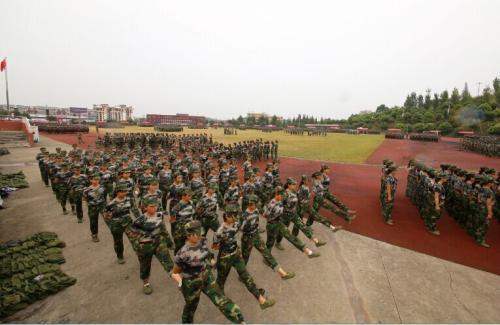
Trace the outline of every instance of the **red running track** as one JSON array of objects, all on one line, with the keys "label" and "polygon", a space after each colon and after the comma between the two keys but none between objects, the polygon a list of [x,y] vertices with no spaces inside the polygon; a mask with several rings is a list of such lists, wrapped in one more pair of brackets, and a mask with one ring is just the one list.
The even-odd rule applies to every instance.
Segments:
[{"label": "red running track", "polygon": [[[391,226],[385,224],[382,219],[379,199],[381,160],[388,158],[403,166],[413,157],[435,167],[444,162],[453,163],[464,168],[476,170],[483,164],[500,170],[500,160],[473,153],[458,151],[458,142],[445,139],[437,143],[430,143],[406,140],[386,139],[383,143],[368,159],[366,165],[329,163],[332,169],[331,176],[332,180],[331,191],[351,208],[357,211],[357,217],[350,225],[326,210],[320,211],[336,223],[344,226],[346,230],[409,249],[500,275],[500,225],[495,219],[491,223],[487,238],[492,248],[479,247],[468,234],[445,212],[437,225],[442,235],[436,237],[427,232],[417,210],[405,195],[407,171],[404,167],[396,173],[399,181],[393,214],[395,224]],[[298,179],[303,174],[309,175],[318,170],[322,162],[290,158],[281,158],[281,171],[283,179],[290,176]],[[52,134],[43,134],[53,139],[69,144],[76,143],[76,135]],[[84,144],[82,148],[93,144],[97,137],[95,133],[83,135]]]}]

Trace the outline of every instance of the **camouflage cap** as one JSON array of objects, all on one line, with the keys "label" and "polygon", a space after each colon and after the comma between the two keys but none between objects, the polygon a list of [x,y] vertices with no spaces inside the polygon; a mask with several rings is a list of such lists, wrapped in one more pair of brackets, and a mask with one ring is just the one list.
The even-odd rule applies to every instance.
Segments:
[{"label": "camouflage cap", "polygon": [[120,170],[120,174],[126,173],[130,173],[131,172],[129,168],[124,168]]},{"label": "camouflage cap", "polygon": [[287,184],[289,185],[293,185],[297,184],[296,180],[293,178],[289,177],[287,180]]},{"label": "camouflage cap", "polygon": [[218,184],[214,182],[209,182],[207,186],[208,189],[218,190]]},{"label": "camouflage cap", "polygon": [[97,179],[95,178],[99,179],[101,178],[101,177],[99,173],[94,173],[91,175],[91,179]]},{"label": "camouflage cap", "polygon": [[192,190],[188,188],[186,188],[182,190],[181,195],[183,196],[187,195],[192,196],[193,194]]},{"label": "camouflage cap", "polygon": [[330,169],[330,167],[328,165],[324,164],[322,164],[320,169],[322,170],[320,171],[328,170],[326,169]]},{"label": "camouflage cap", "polygon": [[193,220],[185,224],[184,229],[187,234],[196,234],[201,235],[202,231],[202,226],[201,222],[197,220]]},{"label": "camouflage cap", "polygon": [[253,170],[254,173],[256,173],[260,172],[260,168],[258,167],[254,167]]},{"label": "camouflage cap", "polygon": [[62,164],[61,162],[61,167],[65,168],[63,167],[69,167],[69,164],[67,162],[63,162]]},{"label": "camouflage cap", "polygon": [[231,215],[240,213],[239,212],[239,206],[236,204],[229,204],[225,209],[225,213]]},{"label": "camouflage cap", "polygon": [[126,184],[118,184],[115,189],[116,192],[128,192],[129,189],[128,188]]},{"label": "camouflage cap", "polygon": [[252,194],[247,197],[248,203],[257,203],[259,200],[257,196],[257,195]]},{"label": "camouflage cap", "polygon": [[321,176],[321,173],[319,172],[314,172],[312,175],[313,178],[320,176]]},{"label": "camouflage cap", "polygon": [[159,183],[157,179],[156,178],[152,178],[148,180],[147,179],[146,185],[157,185]]},{"label": "camouflage cap", "polygon": [[271,163],[267,163],[266,166],[266,168],[270,168],[274,165]]},{"label": "camouflage cap", "polygon": [[483,175],[480,181],[481,185],[486,185],[493,182],[493,178],[489,176],[485,175]]},{"label": "camouflage cap", "polygon": [[301,181],[305,181],[308,180],[308,176],[304,174],[301,176]]},{"label": "camouflage cap", "polygon": [[231,175],[229,178],[230,181],[234,181],[238,180],[238,177],[235,175]]},{"label": "camouflage cap", "polygon": [[279,186],[278,186],[274,189],[274,193],[275,195],[279,194],[283,194],[284,190],[283,187]]},{"label": "camouflage cap", "polygon": [[155,197],[149,197],[144,200],[144,205],[147,206],[158,206],[159,204],[159,200]]}]

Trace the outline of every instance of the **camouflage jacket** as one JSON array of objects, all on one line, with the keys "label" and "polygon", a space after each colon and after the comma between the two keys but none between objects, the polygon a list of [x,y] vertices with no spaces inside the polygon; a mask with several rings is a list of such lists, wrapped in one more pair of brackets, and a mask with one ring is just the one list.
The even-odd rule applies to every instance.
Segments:
[{"label": "camouflage jacket", "polygon": [[300,205],[302,206],[309,205],[310,197],[310,190],[308,186],[304,184],[300,186],[300,187],[297,194],[299,202]]},{"label": "camouflage jacket", "polygon": [[173,201],[178,202],[181,200],[182,192],[186,187],[187,186],[183,183],[178,184],[174,183],[170,186],[169,191],[169,196]]},{"label": "camouflage jacket", "polygon": [[259,221],[260,213],[258,209],[251,211],[248,209],[243,212],[241,216],[242,224],[241,228],[244,236],[252,236],[259,232]]},{"label": "camouflage jacket", "polygon": [[315,195],[315,197],[321,198],[324,196],[325,190],[324,188],[321,180],[314,180],[313,185],[313,192]]},{"label": "camouflage jacket", "polygon": [[231,203],[237,203],[238,200],[240,195],[240,191],[238,186],[234,186],[236,187],[229,187],[226,191],[224,195],[224,201]]},{"label": "camouflage jacket", "polygon": [[158,172],[158,174],[159,184],[161,188],[168,188],[173,182],[173,175],[171,170],[165,170],[163,169]]},{"label": "camouflage jacket", "polygon": [[59,187],[64,187],[69,188],[69,180],[71,177],[72,176],[72,172],[71,171],[67,171],[59,170],[55,175],[56,181]]},{"label": "camouflage jacket", "polygon": [[193,193],[193,198],[197,199],[197,200],[201,198],[203,196],[205,189],[205,185],[202,179],[200,178],[195,179],[193,178],[190,183],[190,188]]},{"label": "camouflage jacket", "polygon": [[161,237],[167,238],[171,241],[170,237],[166,229],[164,221],[162,212],[156,212],[155,216],[148,216],[144,213],[134,220],[130,226],[131,230],[139,235],[139,242],[151,242],[149,241],[158,242]]},{"label": "camouflage jacket", "polygon": [[207,194],[205,194],[197,204],[196,208],[199,213],[200,217],[210,217],[217,216],[217,194],[214,193],[211,197]]},{"label": "camouflage jacket", "polygon": [[95,188],[91,186],[89,186],[84,189],[83,193],[84,197],[87,202],[88,206],[97,207],[104,206],[106,202],[105,194],[105,190],[103,186],[99,186]]},{"label": "camouflage jacket", "polygon": [[116,198],[111,201],[107,204],[105,209],[106,213],[110,213],[113,219],[123,219],[128,218],[130,217],[131,203],[130,199],[129,197],[125,197],[122,201]]},{"label": "camouflage jacket", "polygon": [[284,195],[283,198],[282,204],[283,204],[284,213],[291,214],[295,213],[297,209],[298,201],[298,197],[296,193],[290,190],[286,190]]},{"label": "camouflage jacket", "polygon": [[88,182],[87,176],[83,174],[81,174],[78,176],[74,175],[69,178],[68,183],[69,186],[72,191],[77,192],[83,192],[84,189],[89,185]]},{"label": "camouflage jacket", "polygon": [[272,172],[266,172],[264,175],[262,182],[262,183],[264,190],[272,190],[273,184],[273,177]]},{"label": "camouflage jacket", "polygon": [[329,187],[331,182],[331,180],[329,176],[325,174],[322,174],[322,182],[321,180],[324,189],[326,190],[324,191],[329,191]]},{"label": "camouflage jacket", "polygon": [[157,190],[151,193],[150,191],[143,192],[139,200],[139,206],[141,207],[145,207],[145,202],[150,198],[154,198],[158,200],[159,201],[161,201],[163,193],[162,191],[157,189]]},{"label": "camouflage jacket", "polygon": [[235,253],[238,247],[237,240],[237,233],[239,232],[240,226],[239,222],[236,222],[231,225],[224,223],[220,226],[218,230],[214,233],[213,243],[219,245],[219,251],[222,256],[229,255]]},{"label": "camouflage jacket", "polygon": [[134,182],[131,178],[127,179],[120,178],[116,183],[116,187],[117,186],[125,184],[127,188],[127,196],[131,198],[133,197]]},{"label": "camouflage jacket", "polygon": [[267,205],[264,212],[264,217],[266,217],[268,223],[274,223],[281,222],[281,217],[283,213],[283,207],[282,202],[278,201],[277,200],[273,198]]},{"label": "camouflage jacket", "polygon": [[182,277],[185,279],[191,279],[195,278],[199,276],[201,272],[210,267],[210,261],[213,257],[213,255],[209,249],[207,239],[203,236],[200,241],[196,246],[192,246],[187,242],[177,253],[174,258],[174,263],[182,269]]},{"label": "camouflage jacket", "polygon": [[185,202],[181,200],[178,204],[177,204],[171,209],[170,214],[176,218],[176,223],[180,224],[181,226],[187,223],[188,222],[193,220],[194,213],[195,213],[192,201]]},{"label": "camouflage jacket", "polygon": [[247,195],[255,194],[257,189],[256,184],[248,181],[244,183],[242,187],[244,197],[245,196],[249,196]]}]

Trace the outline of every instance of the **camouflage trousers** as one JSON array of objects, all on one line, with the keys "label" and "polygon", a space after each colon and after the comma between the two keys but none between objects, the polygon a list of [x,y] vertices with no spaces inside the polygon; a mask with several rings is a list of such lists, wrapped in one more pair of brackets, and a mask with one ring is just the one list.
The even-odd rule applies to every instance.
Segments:
[{"label": "camouflage trousers", "polygon": [[486,235],[489,228],[489,220],[487,217],[487,211],[486,207],[483,205],[479,207],[477,216],[476,217],[477,222],[476,223],[474,235],[475,241],[478,243],[484,242],[485,240]]},{"label": "camouflage trousers", "polygon": [[259,291],[253,279],[249,273],[246,268],[246,264],[242,256],[240,249],[238,248],[236,251],[228,255],[224,255],[223,253],[219,253],[217,259],[217,278],[216,282],[220,289],[224,292],[224,286],[228,276],[232,267],[234,267],[238,274],[240,278],[246,287],[249,292],[250,292],[257,300],[260,294]]},{"label": "camouflage trousers", "polygon": [[[347,212],[339,208],[332,204],[324,198],[316,196],[313,201],[312,214],[310,214],[310,217],[306,225],[311,225],[312,223],[308,224],[312,216],[313,220],[311,221],[316,221],[320,222],[326,225],[326,224],[321,221],[329,220],[318,214],[321,208],[324,208],[331,211],[332,212],[336,215],[341,217],[345,220],[348,220],[349,216]],[[319,221],[314,219],[319,218]]]},{"label": "camouflage trousers", "polygon": [[301,251],[303,251],[306,245],[299,239],[291,234],[288,228],[280,221],[279,222],[267,223],[266,227],[267,235],[266,246],[270,253],[277,239],[280,235],[287,239],[294,246]]},{"label": "camouflage trousers", "polygon": [[68,199],[69,194],[69,190],[66,186],[62,186],[58,185],[57,188],[57,196],[63,210],[64,211],[66,211],[66,206]]},{"label": "camouflage trousers", "polygon": [[391,201],[388,200],[386,195],[385,194],[381,196],[381,200],[382,212],[383,220],[386,222],[390,220],[392,220],[392,211],[394,204],[394,199],[393,197]]},{"label": "camouflage trousers", "polygon": [[424,212],[423,215],[424,223],[427,229],[431,231],[432,231],[436,230],[438,221],[441,217],[441,210],[436,210],[434,206],[423,207]]},{"label": "camouflage trousers", "polygon": [[97,235],[98,233],[98,223],[99,213],[103,210],[103,206],[88,205],[88,214],[90,226],[90,230],[92,235]]},{"label": "camouflage trousers", "polygon": [[338,209],[326,202],[322,199],[318,198],[315,198],[313,202],[313,207],[308,209],[309,216],[306,223],[307,226],[311,226],[315,221],[320,223],[326,226],[326,227],[330,227],[332,224],[330,220],[319,213],[319,208],[323,207],[333,212],[340,210]]},{"label": "camouflage trousers", "polygon": [[234,302],[224,295],[222,291],[217,285],[210,269],[207,269],[198,276],[190,279],[184,278],[182,281],[182,285],[181,289],[184,297],[185,303],[182,316],[182,323],[193,323],[194,317],[200,298],[201,292],[203,292],[222,313],[227,319],[233,323],[241,323],[245,321],[240,309]]},{"label": "camouflage trousers", "polygon": [[44,168],[40,168],[41,176],[43,182],[47,187],[49,184],[49,176],[47,172],[46,172]]},{"label": "camouflage trousers", "polygon": [[72,204],[72,210],[76,210],[76,215],[78,220],[82,220],[83,218],[83,209],[82,196],[82,192],[80,191],[70,191],[69,195],[71,206]]},{"label": "camouflage trousers", "polygon": [[[292,222],[294,226],[292,231],[292,235],[296,237],[298,234],[299,229],[308,239],[312,239],[313,237],[313,231],[311,227],[306,225],[299,216],[298,212],[294,213],[290,213],[285,212],[282,218],[282,222],[285,226],[287,229]],[[277,238],[277,242],[280,244],[283,238],[283,235],[279,234]],[[293,234],[293,230],[297,230],[297,234]]]},{"label": "camouflage trousers", "polygon": [[254,246],[262,255],[264,259],[267,263],[273,270],[277,270],[279,266],[278,262],[267,248],[258,231],[256,233],[249,235],[244,233],[241,238],[241,244],[242,256],[246,266],[253,248]]},{"label": "camouflage trousers", "polygon": [[129,227],[125,232],[130,240],[132,246],[138,257],[140,268],[140,277],[143,281],[149,279],[151,271],[151,262],[154,255],[168,274],[173,268],[173,262],[168,249],[173,244],[164,238],[160,238],[158,241],[151,243],[140,243],[140,239],[138,234],[133,232]]},{"label": "camouflage trousers", "polygon": [[111,232],[113,239],[114,244],[114,248],[117,258],[123,258],[124,247],[123,242],[123,235],[130,223],[130,218],[128,217],[126,218],[106,220],[105,221]]},{"label": "camouflage trousers", "polygon": [[220,222],[219,222],[217,214],[212,215],[214,216],[205,216],[207,215],[202,216],[200,221],[201,221],[203,229],[204,229],[203,236],[207,235],[209,230],[211,230],[215,233],[218,229],[220,226]]},{"label": "camouflage trousers", "polygon": [[186,238],[186,235],[184,227],[186,225],[183,223],[176,222],[171,224],[171,231],[174,243],[174,254],[178,254],[176,253],[184,246]]},{"label": "camouflage trousers", "polygon": [[328,200],[335,205],[340,209],[343,211],[347,212],[349,210],[347,206],[340,201],[337,197],[327,190],[327,191],[324,192],[324,198]]}]

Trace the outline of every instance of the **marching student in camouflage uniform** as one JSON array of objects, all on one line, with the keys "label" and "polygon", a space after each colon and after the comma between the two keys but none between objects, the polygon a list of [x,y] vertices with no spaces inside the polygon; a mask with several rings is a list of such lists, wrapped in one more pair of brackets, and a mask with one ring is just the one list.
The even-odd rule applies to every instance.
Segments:
[{"label": "marching student in camouflage uniform", "polygon": [[293,278],[296,275],[292,272],[286,272],[278,263],[266,246],[259,233],[259,224],[260,212],[257,208],[258,197],[252,194],[248,198],[248,207],[243,212],[241,216],[242,225],[241,228],[242,233],[241,244],[242,256],[246,266],[247,265],[253,246],[262,254],[264,263],[270,267],[279,274],[282,279],[285,280]]},{"label": "marching student in camouflage uniform", "polygon": [[[291,223],[301,231],[309,239],[318,247],[322,246],[326,244],[326,242],[320,240],[314,236],[313,231],[311,227],[305,225],[302,220],[298,214],[298,197],[296,192],[297,190],[297,182],[292,178],[288,178],[285,187],[285,191],[283,197],[283,203],[284,211],[282,219],[283,224],[288,228]],[[281,250],[285,250],[281,244],[283,237],[280,233],[277,238],[276,247]]]},{"label": "marching student in camouflage uniform", "polygon": [[271,252],[273,246],[274,246],[279,235],[281,235],[291,243],[298,249],[306,254],[310,258],[318,257],[320,254],[314,252],[310,249],[299,239],[291,234],[282,222],[283,208],[282,202],[283,196],[283,187],[277,187],[274,193],[274,197],[267,205],[263,215],[267,220],[266,230],[267,234],[266,247]]},{"label": "marching student in camouflage uniform", "polygon": [[[155,179],[151,179],[146,182],[148,182],[147,186],[147,190],[140,195],[138,202],[139,209],[143,212],[146,207],[146,203],[150,198],[154,198],[159,200],[160,203],[163,195],[162,191],[158,189],[158,181]],[[160,204],[158,208],[159,211],[164,211],[164,209]]]},{"label": "marching student in camouflage uniform", "polygon": [[131,222],[131,218],[130,214],[132,206],[130,198],[127,194],[129,189],[128,189],[126,184],[121,184],[116,186],[116,197],[107,204],[105,210],[104,219],[110,230],[113,237],[114,245],[114,249],[117,256],[117,262],[121,264],[125,263],[123,256],[124,247],[123,244],[123,234]]},{"label": "marching student in camouflage uniform", "polygon": [[158,173],[157,176],[159,180],[159,187],[162,192],[162,196],[161,203],[164,210],[168,209],[167,208],[167,200],[169,196],[169,188],[173,182],[173,175],[169,162],[164,162],[162,168]]},{"label": "marching student in camouflage uniform", "polygon": [[195,314],[200,298],[202,291],[224,315],[230,321],[234,323],[245,323],[244,318],[239,307],[228,298],[223,293],[216,283],[211,270],[213,255],[209,249],[206,238],[201,236],[202,229],[201,224],[198,220],[189,222],[185,226],[185,231],[187,238],[185,244],[176,254],[174,258],[174,265],[172,277],[177,281],[184,297],[185,303],[182,316],[182,323],[193,323]]},{"label": "marching student in camouflage uniform", "polygon": [[108,169],[108,163],[104,162],[100,167],[99,173],[100,177],[100,182],[103,187],[104,187],[106,196],[106,199],[111,198],[113,194],[113,185],[115,181],[115,175],[112,171]]},{"label": "marching student in camouflage uniform", "polygon": [[197,219],[201,221],[204,232],[203,236],[207,237],[206,236],[209,230],[216,232],[220,226],[217,213],[218,202],[217,193],[217,183],[208,183],[207,191],[202,198],[196,205],[196,211]]},{"label": "marching student in camouflage uniform", "polygon": [[274,305],[274,300],[265,298],[263,294],[264,290],[257,288],[252,277],[248,272],[243,257],[242,259],[241,251],[237,243],[237,234],[240,230],[241,224],[236,221],[239,211],[239,207],[231,204],[227,206],[226,210],[223,216],[224,221],[217,231],[214,235],[212,248],[219,251],[217,258],[217,277],[216,282],[220,289],[224,292],[224,285],[232,267],[234,267],[238,273],[242,282],[243,282],[249,292],[253,294],[258,301],[261,309],[265,309]]},{"label": "marching student in camouflage uniform", "polygon": [[395,173],[398,167],[395,165],[391,164],[384,167],[384,174],[381,179],[381,189],[380,198],[382,209],[382,215],[385,223],[389,225],[393,225],[392,211],[394,204],[394,200],[398,182],[397,178],[395,177]]},{"label": "marching student in camouflage uniform", "polygon": [[182,194],[187,188],[183,181],[183,177],[180,173],[176,172],[175,172],[173,176],[174,177],[174,181],[171,186],[170,186],[168,191],[170,200],[169,205],[169,211],[173,211],[171,210],[180,202]]},{"label": "marching student in camouflage uniform", "polygon": [[202,198],[206,189],[205,184],[203,180],[200,175],[200,171],[199,168],[196,168],[192,170],[192,177],[190,183],[190,188],[193,193],[193,195],[192,200],[194,205],[196,205],[198,201]]},{"label": "marching student in camouflage uniform", "polygon": [[262,183],[261,192],[261,200],[263,205],[267,204],[271,199],[273,195],[274,179],[272,172],[273,167],[272,163],[268,163],[267,162],[264,177],[263,175],[261,185]]},{"label": "marching student in camouflage uniform", "polygon": [[[307,175],[302,175],[300,184],[297,192],[298,204],[297,212],[298,216],[301,220],[304,220],[306,213],[308,216],[305,222],[305,226],[310,227],[315,220],[323,224],[328,227],[334,232],[342,229],[342,226],[335,226],[326,218],[320,215],[318,211],[314,210],[310,205],[310,197],[309,180]],[[293,236],[298,236],[300,228],[298,224],[294,224],[292,232]]]},{"label": "marching student in camouflage uniform", "polygon": [[347,221],[350,222],[355,219],[356,215],[354,210],[351,210],[344,204],[335,196],[331,193],[329,189],[331,181],[329,175],[328,175],[330,171],[330,167],[326,165],[322,165],[320,171],[322,178],[321,180],[324,191],[323,194],[323,198],[331,202],[334,206],[339,207],[336,214],[340,216]]},{"label": "marching student in camouflage uniform", "polygon": [[176,254],[181,248],[184,244],[186,237],[185,230],[185,226],[188,222],[192,221],[195,212],[193,204],[191,200],[192,195],[192,191],[186,188],[182,192],[181,196],[181,200],[170,211],[170,216],[171,230],[175,246],[174,251]]},{"label": "marching student in camouflage uniform", "polygon": [[342,228],[339,226],[335,226],[325,217],[320,214],[319,211],[322,207],[327,209],[338,215],[343,215],[343,211],[329,203],[325,201],[324,196],[325,190],[322,183],[322,175],[318,172],[312,173],[312,178],[314,179],[313,190],[314,195],[313,202],[313,206],[310,210],[309,216],[306,225],[310,226],[315,222],[313,221],[319,222],[329,228],[334,232],[335,232]]},{"label": "marching student in camouflage uniform", "polygon": [[138,257],[140,266],[140,277],[143,281],[143,292],[148,295],[152,293],[153,289],[150,285],[149,280],[151,269],[152,256],[155,256],[168,274],[173,269],[173,263],[169,253],[168,249],[173,247],[173,243],[166,229],[163,217],[163,212],[157,210],[161,198],[152,197],[148,197],[144,203],[145,211],[129,225],[126,231],[127,235],[131,242],[132,246]]},{"label": "marching student in camouflage uniform", "polygon": [[148,164],[144,164],[143,167],[144,173],[139,176],[137,181],[137,185],[139,193],[139,196],[143,196],[141,195],[148,190],[148,186],[151,180],[156,180],[156,178],[152,173],[152,166]]},{"label": "marching student in camouflage uniform", "polygon": [[61,163],[61,170],[55,174],[55,179],[56,189],[58,193],[59,201],[61,205],[64,215],[67,215],[66,205],[68,197],[69,191],[69,186],[68,182],[72,174],[68,167],[69,167],[67,163]]},{"label": "marching student in camouflage uniform", "polygon": [[226,191],[224,195],[224,206],[227,206],[231,204],[238,204],[240,196],[240,189],[237,184],[238,179],[236,175],[231,175],[230,178],[229,182],[230,182],[229,186]]},{"label": "marching student in camouflage uniform", "polygon": [[105,207],[106,203],[106,191],[104,187],[99,184],[100,178],[99,174],[95,174],[91,176],[90,182],[90,186],[86,187],[83,192],[83,198],[87,203],[90,228],[91,233],[93,242],[99,242],[98,233],[98,223],[99,213],[101,213]]},{"label": "marching student in camouflage uniform", "polygon": [[83,212],[82,205],[83,191],[88,185],[88,180],[86,175],[81,174],[81,166],[76,164],[73,168],[73,175],[69,178],[68,182],[69,190],[69,195],[71,196],[73,204],[72,207],[72,211],[76,210],[76,214],[78,223],[83,223]]}]

